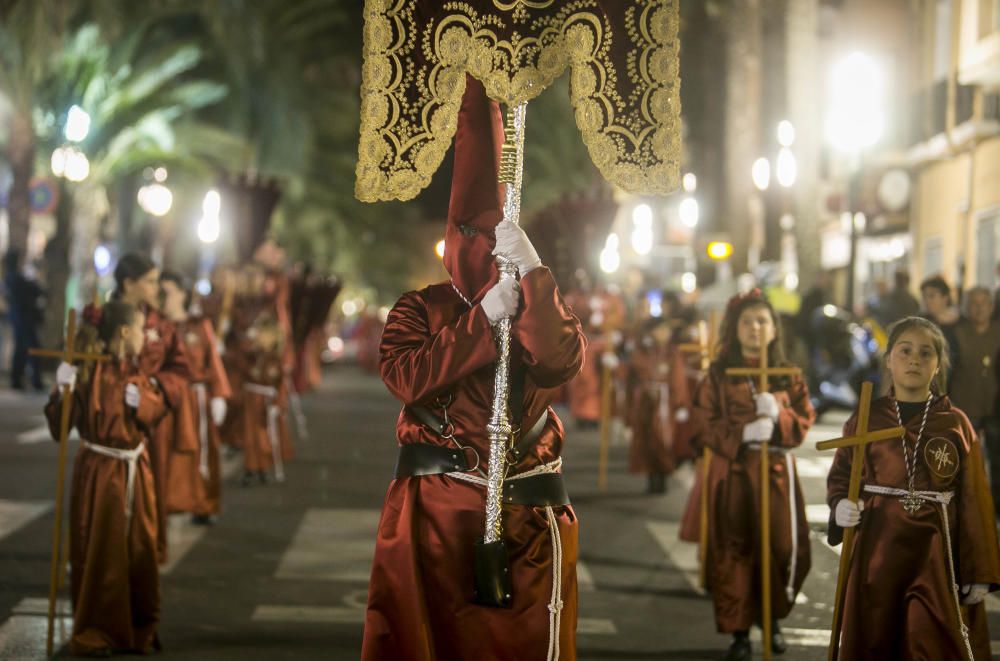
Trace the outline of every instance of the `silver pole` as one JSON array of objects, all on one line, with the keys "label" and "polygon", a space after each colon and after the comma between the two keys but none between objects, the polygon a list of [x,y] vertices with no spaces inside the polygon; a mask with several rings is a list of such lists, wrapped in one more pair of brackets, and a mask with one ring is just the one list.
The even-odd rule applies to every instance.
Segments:
[{"label": "silver pole", "polygon": [[[503,482],[506,475],[506,456],[512,434],[512,422],[509,415],[508,404],[509,395],[511,319],[507,318],[500,321],[494,328],[494,337],[498,351],[491,416],[487,428],[490,440],[487,480],[485,543],[498,542],[502,537],[501,505]],[[498,179],[505,185],[505,200],[502,220],[519,223],[523,163],[524,128],[527,103],[523,102],[507,110],[505,140]],[[498,255],[497,262],[500,280],[515,279],[517,270],[515,263]]]}]

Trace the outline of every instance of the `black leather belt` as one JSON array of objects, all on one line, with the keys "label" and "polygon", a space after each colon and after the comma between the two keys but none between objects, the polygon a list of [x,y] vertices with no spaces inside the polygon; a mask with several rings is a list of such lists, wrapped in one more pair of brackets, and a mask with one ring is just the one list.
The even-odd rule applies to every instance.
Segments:
[{"label": "black leather belt", "polygon": [[[475,465],[470,466],[466,452],[442,446],[418,443],[400,446],[395,472],[395,478],[427,476],[456,472],[464,472],[476,469]],[[535,506],[539,507],[568,505],[570,501],[561,473],[541,473],[524,478],[509,478],[503,483],[502,502],[506,504]]]}]

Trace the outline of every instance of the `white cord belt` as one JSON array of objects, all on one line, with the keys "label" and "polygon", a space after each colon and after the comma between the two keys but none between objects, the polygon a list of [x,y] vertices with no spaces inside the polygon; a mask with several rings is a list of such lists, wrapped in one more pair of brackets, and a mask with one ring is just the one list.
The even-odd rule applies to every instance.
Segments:
[{"label": "white cord belt", "polygon": [[243,387],[247,391],[268,398],[267,409],[267,432],[275,468],[275,479],[281,483],[285,478],[278,426],[280,415],[280,408],[274,403],[278,393],[276,387],[253,383],[245,383]]},{"label": "white cord belt", "polygon": [[198,429],[200,445],[199,471],[203,479],[209,479],[208,451],[209,445],[208,412],[207,407],[207,388],[205,382],[196,382],[191,384],[196,394],[197,398],[199,414],[199,429]]},{"label": "white cord belt", "polygon": [[792,550],[790,561],[789,575],[786,593],[790,602],[794,602],[795,592],[794,585],[797,566],[798,538],[798,528],[796,482],[796,468],[794,456],[791,452],[786,452],[785,457],[788,477],[789,493],[789,510]]},{"label": "white cord belt", "polygon": [[101,455],[127,462],[125,513],[128,526],[131,522],[134,504],[135,486],[138,459],[145,450],[144,442],[132,450],[113,448],[83,440],[82,447]]},{"label": "white cord belt", "polygon": [[[940,512],[945,534],[945,554],[947,558],[956,617],[969,660],[974,661],[974,656],[970,640],[968,628],[962,618],[960,597],[955,570],[948,513],[948,506],[954,496],[954,491],[939,492],[935,491],[914,491],[912,495],[927,502],[939,505]],[[909,491],[899,488],[865,484],[864,492],[900,498],[911,495]]]},{"label": "white cord belt", "polygon": [[[546,661],[558,661],[560,653],[559,633],[561,625],[561,615],[564,605],[562,598],[562,543],[558,525],[558,519],[551,506],[545,506],[553,552],[552,567],[552,588],[550,602],[548,606],[549,616],[549,642]],[[547,473],[558,473],[563,465],[561,457],[550,463],[541,465],[525,472],[506,477],[504,481],[514,481]],[[475,474],[456,472],[450,472],[448,476],[486,488],[487,482],[485,478]]]}]

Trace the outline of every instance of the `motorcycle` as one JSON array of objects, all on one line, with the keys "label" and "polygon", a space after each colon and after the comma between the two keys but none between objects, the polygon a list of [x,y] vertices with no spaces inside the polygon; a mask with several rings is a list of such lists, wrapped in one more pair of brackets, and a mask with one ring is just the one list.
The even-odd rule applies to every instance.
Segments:
[{"label": "motorcycle", "polygon": [[879,330],[871,320],[858,321],[847,311],[832,305],[825,305],[814,312],[810,320],[810,359],[807,373],[812,402],[818,417],[832,409],[853,410],[857,407],[863,382],[873,381],[877,393],[881,376],[880,361],[882,350],[879,340]]}]

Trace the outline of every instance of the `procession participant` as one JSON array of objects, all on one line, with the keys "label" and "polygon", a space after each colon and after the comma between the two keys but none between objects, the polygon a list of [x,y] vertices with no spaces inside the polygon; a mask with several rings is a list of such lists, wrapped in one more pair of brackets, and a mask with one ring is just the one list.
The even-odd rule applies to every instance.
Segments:
[{"label": "procession participant", "polygon": [[167,560],[167,478],[170,448],[181,446],[185,439],[195,438],[196,428],[188,396],[189,371],[182,344],[172,323],[159,312],[160,299],[159,268],[147,257],[137,253],[128,253],[120,259],[114,270],[116,286],[111,299],[136,306],[145,316],[145,339],[139,358],[139,368],[160,390],[164,396],[168,410],[153,430],[149,446],[150,460],[157,492],[158,524],[157,544],[161,564]]},{"label": "procession participant", "polygon": [[790,450],[801,445],[816,416],[804,381],[799,377],[771,377],[770,392],[760,392],[752,379],[726,376],[726,368],[759,366],[762,352],[767,351],[767,365],[786,365],[782,349],[782,334],[776,314],[758,289],[729,300],[722,324],[719,351],[695,397],[694,410],[700,443],[714,451],[703,487],[708,489],[707,587],[713,597],[717,630],[733,636],[726,660],[751,659],[750,625],[761,625],[760,562],[760,441],[770,441],[770,524],[772,557],[764,560],[771,563],[772,651],[780,654],[787,648],[777,621],[787,617],[811,565],[809,534],[802,491]]},{"label": "procession participant", "polygon": [[934,322],[941,330],[948,344],[950,365],[957,365],[959,361],[957,341],[954,334],[956,326],[960,319],[959,313],[954,301],[951,288],[947,281],[939,274],[928,278],[921,282],[920,287],[922,303],[922,312],[919,316]]},{"label": "procession participant", "polygon": [[[863,499],[856,503],[847,499],[852,449],[838,448],[828,478],[828,501],[832,514],[829,543],[839,545],[844,528],[859,525],[848,575],[841,630],[840,658],[855,661],[904,658],[925,659],[990,659],[990,640],[983,601],[987,593],[1000,587],[1000,555],[990,493],[986,487],[981,447],[967,418],[943,393],[948,367],[948,347],[942,331],[929,320],[910,316],[892,327],[885,362],[892,385],[888,395],[872,402],[868,431],[904,426],[905,438],[868,444],[864,450]],[[845,437],[855,433],[856,414],[844,426]]]},{"label": "procession participant", "polygon": [[994,505],[1000,504],[1000,419],[997,408],[998,388],[998,366],[997,361],[1000,356],[1000,321],[993,321],[993,295],[986,287],[974,287],[967,292],[965,300],[966,317],[957,324],[954,330],[959,360],[950,379],[949,396],[953,403],[965,413],[982,440],[985,454],[989,459],[989,471]]},{"label": "procession participant", "polygon": [[188,311],[190,293],[181,274],[166,270],[160,275],[164,315],[175,324],[178,336],[183,343],[191,379],[188,393],[189,405],[194,413],[196,438],[184,439],[180,447],[174,447],[169,455],[167,501],[168,512],[187,512],[192,514],[192,523],[210,525],[212,516],[219,512],[221,487],[218,427],[226,418],[227,400],[231,395],[230,385],[217,350],[217,342],[211,322],[205,317],[191,316]]},{"label": "procession participant", "polygon": [[287,419],[287,406],[288,396],[283,368],[284,344],[280,321],[266,313],[259,316],[246,333],[251,349],[242,354],[244,362],[241,368],[243,395],[243,422],[244,486],[249,486],[255,478],[264,485],[268,482],[268,473],[273,471],[274,479],[280,482],[285,480],[284,464],[294,456]]},{"label": "procession participant", "polygon": [[578,429],[596,429],[600,421],[601,409],[601,383],[603,370],[601,357],[609,347],[604,335],[605,322],[602,301],[596,292],[582,291],[577,294],[577,301],[575,305],[567,299],[567,305],[576,312],[585,314],[584,330],[588,344],[583,368],[579,374],[566,385],[569,408]]},{"label": "procession participant", "polygon": [[75,458],[70,499],[70,566],[73,630],[69,647],[72,655],[109,656],[113,652],[147,653],[159,648],[157,633],[160,608],[159,576],[157,562],[157,514],[155,489],[146,446],[150,433],[166,410],[162,395],[136,365],[144,340],[144,316],[134,305],[112,301],[100,309],[88,306],[77,344],[87,346],[99,339],[99,345],[113,360],[95,365],[89,374],[77,375],[77,368],[62,362],[57,371],[57,385],[45,410],[54,439],[59,437],[62,386],[70,386],[74,400],[71,423],[78,431],[82,442]]},{"label": "procession participant", "polygon": [[[363,660],[423,661],[484,658],[497,660],[575,658],[577,520],[561,482],[561,451],[565,441],[563,426],[549,405],[552,392],[579,372],[586,342],[577,319],[563,302],[550,270],[542,265],[525,232],[511,222],[501,222],[502,194],[497,175],[503,136],[498,105],[486,97],[482,84],[467,76],[455,143],[455,164],[445,240],[444,264],[452,280],[403,295],[390,313],[382,340],[381,376],[389,389],[404,405],[396,427],[400,447],[395,479],[389,486],[379,527],[369,590],[362,655]],[[502,514],[511,585],[510,608],[484,606],[474,602],[476,544],[483,539],[486,481],[479,472],[487,470],[490,442],[487,425],[491,417],[497,351],[491,326],[511,317],[511,423],[517,432],[510,452]],[[498,271],[491,253],[494,248],[516,264],[521,278],[498,281]]]},{"label": "procession participant", "polygon": [[688,421],[691,402],[683,356],[670,341],[672,332],[669,320],[663,317],[651,317],[646,323],[643,333],[629,359],[627,381],[633,393],[629,415],[629,425],[632,430],[629,469],[632,473],[646,474],[648,478],[647,492],[653,494],[666,493],[666,478],[676,467],[673,448],[676,424]]}]

